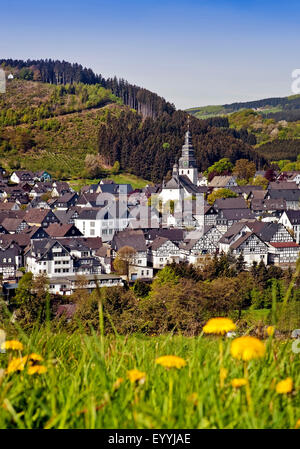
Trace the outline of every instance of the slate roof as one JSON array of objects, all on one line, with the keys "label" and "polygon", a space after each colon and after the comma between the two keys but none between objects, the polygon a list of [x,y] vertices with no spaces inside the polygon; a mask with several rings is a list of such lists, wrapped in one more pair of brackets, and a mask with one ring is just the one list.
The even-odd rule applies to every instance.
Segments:
[{"label": "slate roof", "polygon": [[238,221],[244,218],[251,219],[255,218],[255,217],[252,211],[248,209],[223,209],[222,212],[223,217],[228,220],[233,220]]},{"label": "slate roof", "polygon": [[246,202],[243,198],[239,197],[235,198],[219,198],[215,200],[214,206],[218,209],[247,209],[248,207]]},{"label": "slate roof", "polygon": [[23,219],[17,218],[5,218],[2,223],[2,224],[7,231],[11,232],[15,232],[24,221]]},{"label": "slate roof", "polygon": [[300,200],[300,189],[294,190],[278,189],[278,190],[273,189],[268,191],[268,194],[271,199],[284,199],[287,201],[296,201],[296,202]]},{"label": "slate roof", "polygon": [[298,184],[297,186],[296,182],[290,181],[292,182],[284,181],[276,181],[274,182],[270,182],[268,188],[268,190],[279,190],[277,189],[284,190],[294,190],[298,189]]},{"label": "slate roof", "polygon": [[300,224],[300,210],[287,210],[285,212],[288,217],[288,218],[292,225],[296,225]]},{"label": "slate roof", "polygon": [[147,240],[154,240],[155,238],[159,236],[164,237],[173,242],[179,242],[183,240],[184,239],[184,235],[185,233],[183,229],[179,229],[175,228],[171,229],[172,228],[159,228],[157,229],[149,229],[145,234]]},{"label": "slate roof", "polygon": [[77,235],[82,235],[82,233],[72,224],[52,223],[48,226],[47,231],[48,235],[52,237],[64,237],[73,227],[76,232]]},{"label": "slate roof", "polygon": [[169,239],[164,237],[156,237],[152,243],[148,245],[148,249],[151,249],[149,250],[154,251],[161,247],[164,244],[169,241]]},{"label": "slate roof", "polygon": [[133,248],[139,252],[143,252],[147,249],[146,245],[146,241],[142,230],[130,230],[126,229],[122,231],[115,234],[112,240],[111,247],[116,251],[120,250],[123,246],[129,246]]}]

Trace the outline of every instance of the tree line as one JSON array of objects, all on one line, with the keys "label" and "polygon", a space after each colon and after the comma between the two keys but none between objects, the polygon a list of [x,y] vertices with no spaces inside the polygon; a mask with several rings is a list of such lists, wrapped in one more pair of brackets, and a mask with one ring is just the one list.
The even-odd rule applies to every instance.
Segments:
[{"label": "tree line", "polygon": [[[175,111],[171,114],[164,112],[155,120],[149,117],[143,120],[142,116],[131,110],[123,111],[119,116],[108,114],[106,123],[100,126],[99,133],[99,154],[104,157],[106,164],[112,166],[116,161],[120,161],[120,168],[154,182],[161,181],[164,176],[170,175],[173,165],[181,155],[181,151],[184,140],[184,135],[187,129],[187,114],[182,111]],[[205,120],[190,117],[190,128],[197,161],[197,165],[200,170],[205,170],[215,162],[225,157],[234,163],[239,159],[248,159],[253,160],[258,168],[264,164],[264,159],[254,152],[248,142],[249,136],[245,129],[241,133],[230,128],[227,118],[218,117]]]},{"label": "tree line", "polygon": [[103,87],[111,90],[113,94],[122,99],[124,104],[138,111],[144,117],[156,117],[164,112],[170,113],[175,110],[174,105],[166,101],[165,99],[150,91],[141,87],[131,84],[127,81],[121,78],[114,77],[105,79],[101,74],[96,74],[90,69],[84,67],[80,64],[63,61],[49,59],[33,60],[28,59],[28,61],[8,59],[0,59],[0,66],[12,67],[17,70],[17,76],[24,79],[59,85],[63,85],[76,83],[93,84],[99,84]]}]

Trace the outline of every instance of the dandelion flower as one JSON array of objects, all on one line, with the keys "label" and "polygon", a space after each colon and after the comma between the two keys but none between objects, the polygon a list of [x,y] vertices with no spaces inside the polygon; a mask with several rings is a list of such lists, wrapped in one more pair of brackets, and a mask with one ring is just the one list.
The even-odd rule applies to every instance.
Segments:
[{"label": "dandelion flower", "polygon": [[300,428],[300,419],[298,419],[295,425],[295,429],[296,429]]},{"label": "dandelion flower", "polygon": [[28,356],[23,356],[25,357],[17,358],[13,358],[8,365],[7,369],[7,373],[9,374],[18,371],[23,371],[26,363],[28,359]]},{"label": "dandelion flower", "polygon": [[275,331],[275,327],[273,326],[268,326],[266,330],[267,335],[269,336],[273,336]]},{"label": "dandelion flower", "polygon": [[231,382],[232,387],[237,388],[239,388],[243,386],[247,385],[247,379],[243,378],[234,378]]},{"label": "dandelion flower", "polygon": [[289,377],[277,383],[276,388],[276,392],[279,394],[286,394],[291,392],[293,388],[293,381],[291,377]]},{"label": "dandelion flower", "polygon": [[146,374],[145,372],[142,372],[137,369],[133,369],[128,371],[127,372],[127,376],[130,381],[130,382],[134,383],[138,381],[140,382],[145,380]]},{"label": "dandelion flower", "polygon": [[162,356],[156,359],[155,363],[160,365],[166,368],[175,368],[179,369],[185,366],[186,366],[186,361],[182,358],[177,356],[171,355],[165,355],[167,356]]},{"label": "dandelion flower", "polygon": [[205,326],[203,328],[203,332],[207,334],[219,334],[223,335],[236,329],[236,326],[231,319],[219,317],[220,318],[215,318],[209,319]]},{"label": "dandelion flower", "polygon": [[9,340],[4,342],[3,342],[1,346],[1,349],[10,350],[15,350],[22,351],[24,348],[23,344],[20,342],[16,340]]},{"label": "dandelion flower", "polygon": [[260,340],[254,337],[248,336],[244,336],[236,339],[232,341],[230,349],[231,354],[234,358],[241,359],[245,361],[248,361],[255,358],[259,358],[264,356],[266,349],[264,343]]},{"label": "dandelion flower", "polygon": [[28,373],[29,375],[40,374],[44,374],[47,370],[47,368],[45,366],[41,365],[35,365],[33,366],[29,366],[28,369]]},{"label": "dandelion flower", "polygon": [[43,361],[43,357],[38,354],[34,353],[33,353],[29,355],[28,358],[30,360],[35,362],[36,361]]}]

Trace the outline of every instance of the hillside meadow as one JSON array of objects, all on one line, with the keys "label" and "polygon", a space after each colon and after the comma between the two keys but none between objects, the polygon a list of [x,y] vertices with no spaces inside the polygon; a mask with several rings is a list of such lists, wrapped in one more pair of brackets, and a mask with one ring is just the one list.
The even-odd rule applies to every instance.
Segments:
[{"label": "hillside meadow", "polygon": [[[292,351],[292,341],[288,339],[279,339],[266,335],[262,344],[267,348],[263,356],[244,362],[233,357],[229,351],[233,340],[221,336],[205,335],[190,338],[179,335],[145,336],[140,335],[126,336],[113,335],[105,336],[93,333],[89,336],[80,331],[69,335],[65,331],[51,332],[46,326],[41,329],[34,329],[28,337],[20,329],[15,331],[14,338],[18,337],[24,346],[22,350],[7,349],[5,353],[0,354],[1,371],[0,390],[0,428],[41,428],[45,429],[102,428],[153,428],[240,429],[297,428],[300,423],[299,379],[300,356]],[[170,369],[156,363],[157,357],[173,355],[181,358]],[[290,392],[279,393],[278,383],[290,377],[293,382]],[[31,355],[18,370],[14,370],[11,362],[14,357],[23,357]],[[242,383],[248,378],[248,386]]]}]

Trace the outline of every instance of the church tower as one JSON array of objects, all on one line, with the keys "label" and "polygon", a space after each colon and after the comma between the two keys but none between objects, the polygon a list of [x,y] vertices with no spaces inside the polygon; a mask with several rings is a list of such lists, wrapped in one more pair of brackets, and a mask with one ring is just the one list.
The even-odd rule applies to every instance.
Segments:
[{"label": "church tower", "polygon": [[195,158],[193,145],[192,144],[192,140],[190,130],[189,132],[189,128],[185,135],[185,142],[182,148],[182,155],[179,160],[179,175],[182,176],[186,175],[194,185],[197,185],[198,175],[198,171]]}]

